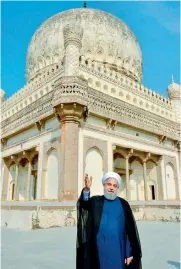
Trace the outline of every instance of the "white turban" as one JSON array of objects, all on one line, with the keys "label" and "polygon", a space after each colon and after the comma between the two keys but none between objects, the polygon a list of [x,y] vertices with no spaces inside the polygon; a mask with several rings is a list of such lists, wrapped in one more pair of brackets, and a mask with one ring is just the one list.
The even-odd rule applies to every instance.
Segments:
[{"label": "white turban", "polygon": [[119,176],[120,175],[114,172],[107,172],[102,178],[102,184],[104,185],[107,179],[112,178],[116,179],[118,183],[119,187],[121,183],[121,177]]}]

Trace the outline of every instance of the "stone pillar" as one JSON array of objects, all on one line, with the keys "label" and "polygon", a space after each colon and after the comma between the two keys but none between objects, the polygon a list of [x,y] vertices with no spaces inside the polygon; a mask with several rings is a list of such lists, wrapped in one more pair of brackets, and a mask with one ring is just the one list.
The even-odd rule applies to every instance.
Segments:
[{"label": "stone pillar", "polygon": [[18,195],[19,195],[18,188],[18,177],[19,169],[19,165],[20,164],[16,163],[16,168],[15,183],[15,191],[14,200],[17,200],[15,201],[19,200]]},{"label": "stone pillar", "polygon": [[6,201],[7,200],[8,188],[9,174],[9,170],[8,166],[5,162],[5,161],[2,160],[1,165],[2,163],[1,172],[1,179],[2,191],[1,196],[2,201]]},{"label": "stone pillar", "polygon": [[80,120],[85,112],[85,107],[79,104],[63,104],[59,107],[56,108],[56,112],[59,116],[61,120],[62,135],[61,140],[61,158],[62,162],[61,167],[61,178],[63,178],[63,191],[61,195],[60,200],[77,200],[78,196],[78,149],[79,127]]},{"label": "stone pillar", "polygon": [[125,158],[126,162],[126,197],[128,201],[130,198],[130,189],[129,174],[129,157],[127,157]]},{"label": "stone pillar", "polygon": [[31,178],[32,166],[31,161],[29,161],[28,172],[27,184],[26,189],[26,200],[30,201],[28,200],[30,200],[30,190]]},{"label": "stone pillar", "polygon": [[144,180],[144,193],[145,201],[147,201],[148,200],[147,195],[147,173],[146,162],[143,162],[143,166]]},{"label": "stone pillar", "polygon": [[163,172],[161,166],[161,158],[157,163],[157,176],[158,182],[157,180],[158,186],[158,200],[162,200],[164,199],[164,195],[163,182],[163,177],[164,179]]},{"label": "stone pillar", "polygon": [[110,140],[108,140],[108,156],[107,154],[108,158],[108,171],[113,171],[113,153],[115,148],[116,148],[115,144],[114,146]]},{"label": "stone pillar", "polygon": [[44,142],[40,142],[39,147],[38,163],[38,168],[37,179],[36,194],[36,199],[38,200],[42,199],[42,188],[43,172],[43,161],[44,155],[43,157],[44,153]]},{"label": "stone pillar", "polygon": [[65,49],[64,68],[64,75],[67,76],[76,76],[78,75],[79,65],[80,50],[82,43],[83,30],[81,26],[78,22],[75,22],[75,24],[68,24],[63,28],[64,42]]}]

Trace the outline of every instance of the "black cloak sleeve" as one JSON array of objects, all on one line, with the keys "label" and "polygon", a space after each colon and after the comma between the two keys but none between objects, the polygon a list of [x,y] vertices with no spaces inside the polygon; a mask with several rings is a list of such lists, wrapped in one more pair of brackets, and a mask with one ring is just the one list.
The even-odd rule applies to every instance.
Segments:
[{"label": "black cloak sleeve", "polygon": [[[103,205],[104,201],[104,196],[96,196],[92,197],[87,201],[83,201],[83,190],[77,202],[77,231],[76,254],[76,269],[100,269],[99,264],[97,252],[96,239],[96,235],[95,220],[101,218]],[[127,233],[132,248],[133,256],[133,260],[128,267],[125,264],[125,268],[132,269],[142,269],[141,261],[142,253],[141,249],[141,245],[137,228],[135,220],[132,211],[128,202],[121,198],[119,198],[124,210],[126,225],[125,223],[126,231],[126,235]]]},{"label": "black cloak sleeve", "polygon": [[90,243],[92,223],[91,219],[92,199],[93,198],[89,198],[89,200],[85,201],[83,199],[83,189],[77,203],[77,231],[76,252],[76,269],[89,269],[91,256],[90,251],[91,248]]}]

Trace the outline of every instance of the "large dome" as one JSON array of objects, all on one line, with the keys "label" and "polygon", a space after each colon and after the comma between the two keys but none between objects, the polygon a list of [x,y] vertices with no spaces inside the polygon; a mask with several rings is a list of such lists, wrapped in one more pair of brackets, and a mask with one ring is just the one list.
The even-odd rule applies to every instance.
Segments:
[{"label": "large dome", "polygon": [[78,9],[72,9],[56,14],[43,23],[35,33],[32,38],[28,49],[26,66],[27,70],[26,71],[27,79],[30,80],[38,73],[48,66],[63,60],[64,54],[64,46],[63,27],[67,24],[79,22],[83,29],[82,46],[80,54],[85,56],[87,58],[101,62],[110,64],[115,67],[118,71],[123,72],[132,77],[137,81],[141,81],[142,77],[142,57],[140,47],[134,35],[127,25],[119,19],[108,13],[98,10],[86,8],[82,8]]}]

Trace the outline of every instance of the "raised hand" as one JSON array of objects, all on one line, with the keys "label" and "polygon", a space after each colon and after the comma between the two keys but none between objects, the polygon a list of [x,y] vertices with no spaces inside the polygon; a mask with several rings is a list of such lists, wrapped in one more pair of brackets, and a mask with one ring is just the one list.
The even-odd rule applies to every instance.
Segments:
[{"label": "raised hand", "polygon": [[90,179],[88,175],[89,174],[85,174],[85,186],[84,190],[88,192],[88,190],[89,192],[92,184],[92,176],[90,176]]},{"label": "raised hand", "polygon": [[133,260],[133,256],[130,257],[125,259],[125,264],[129,265],[132,261]]}]

